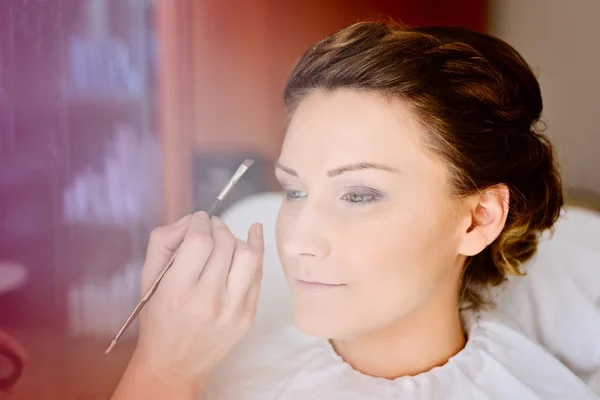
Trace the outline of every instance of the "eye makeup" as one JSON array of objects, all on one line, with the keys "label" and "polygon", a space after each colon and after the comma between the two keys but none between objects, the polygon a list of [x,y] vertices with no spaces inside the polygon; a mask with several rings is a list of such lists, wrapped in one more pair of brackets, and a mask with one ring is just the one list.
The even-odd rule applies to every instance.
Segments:
[{"label": "eye makeup", "polygon": [[[357,184],[359,185],[338,186],[340,193],[338,199],[351,206],[367,205],[379,201],[385,197],[383,192],[368,186]],[[278,179],[285,195],[285,201],[295,201],[304,199],[308,197],[308,193],[301,185],[289,183],[287,179]]]},{"label": "eye makeup", "polygon": [[354,206],[364,205],[376,202],[380,200],[384,197],[383,193],[375,189],[369,187],[361,186],[353,186],[349,187],[344,187],[344,194],[339,198],[348,203],[349,205]]},{"label": "eye makeup", "polygon": [[284,189],[284,192],[286,196],[286,199],[291,201],[301,199],[306,197],[307,196],[306,192],[299,190],[288,189]]}]

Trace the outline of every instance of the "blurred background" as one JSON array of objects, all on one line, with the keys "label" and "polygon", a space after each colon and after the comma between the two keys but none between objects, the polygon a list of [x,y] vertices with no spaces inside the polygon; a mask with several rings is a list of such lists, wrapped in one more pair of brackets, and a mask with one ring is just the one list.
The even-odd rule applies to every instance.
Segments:
[{"label": "blurred background", "polygon": [[0,329],[16,337],[30,353],[30,360],[11,399],[108,399],[135,345],[135,328],[107,358],[102,352],[139,297],[139,275],[149,233],[154,226],[172,222],[190,211],[208,207],[240,162],[249,157],[258,162],[227,199],[228,204],[254,193],[275,190],[272,168],[285,132],[280,93],[294,62],[308,46],[341,28],[362,19],[391,17],[412,25],[457,25],[494,34],[516,47],[532,65],[542,84],[547,132],[557,145],[567,190],[600,193],[600,126],[597,122],[600,56],[598,45],[600,4],[597,0],[452,0],[0,0]]}]

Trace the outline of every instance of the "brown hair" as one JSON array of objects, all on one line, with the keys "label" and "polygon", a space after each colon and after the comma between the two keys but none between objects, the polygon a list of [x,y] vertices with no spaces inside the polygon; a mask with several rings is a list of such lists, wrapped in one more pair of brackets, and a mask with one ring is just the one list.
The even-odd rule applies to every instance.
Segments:
[{"label": "brown hair", "polygon": [[552,227],[559,216],[563,203],[562,189],[552,145],[535,127],[542,114],[542,99],[538,82],[526,62],[510,45],[490,35],[452,27],[434,27],[410,29],[396,23],[361,22],[334,34],[307,50],[296,65],[288,80],[284,93],[284,105],[291,114],[304,96],[316,89],[332,90],[343,88],[376,92],[388,97],[403,99],[431,135],[423,142],[447,162],[452,176],[452,185],[457,196],[466,196],[498,184],[505,184],[510,190],[509,213],[505,227],[497,239],[483,251],[467,260],[461,284],[461,305],[476,308],[486,303],[481,290],[502,283],[508,273],[522,275],[521,264],[535,254],[541,232]]}]

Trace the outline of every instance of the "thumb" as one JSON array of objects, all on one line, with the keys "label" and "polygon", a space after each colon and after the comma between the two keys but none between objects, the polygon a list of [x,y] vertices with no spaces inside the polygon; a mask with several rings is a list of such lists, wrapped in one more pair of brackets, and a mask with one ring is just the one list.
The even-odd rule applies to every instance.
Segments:
[{"label": "thumb", "polygon": [[151,233],[142,274],[142,293],[146,290],[169,261],[182,242],[186,233],[191,214],[188,214],[173,224],[156,228]]}]

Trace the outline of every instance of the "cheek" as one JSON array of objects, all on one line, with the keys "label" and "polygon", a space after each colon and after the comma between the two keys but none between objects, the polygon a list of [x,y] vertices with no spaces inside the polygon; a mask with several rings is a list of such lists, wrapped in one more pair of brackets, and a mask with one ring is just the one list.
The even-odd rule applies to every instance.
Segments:
[{"label": "cheek", "polygon": [[317,296],[300,296],[295,298],[295,307],[296,321],[300,328],[310,334],[340,339],[354,337],[388,326],[419,306],[432,290],[432,281],[428,275],[420,245],[423,233],[409,232],[396,226],[393,233],[386,230],[386,224],[380,222],[378,231],[363,229],[354,234],[340,232],[332,244],[335,250],[324,268],[335,270],[340,280],[349,283],[346,289]]},{"label": "cheek", "polygon": [[[422,233],[413,230],[409,232],[398,229],[394,234],[387,234],[371,235],[370,239],[353,245],[355,258],[348,263],[353,266],[356,283],[356,290],[362,294],[364,304],[376,305],[381,303],[394,304],[396,308],[410,302],[415,297],[413,294],[421,292],[424,285],[427,281],[428,269],[426,256],[422,250]],[[388,307],[384,307],[387,313]]]},{"label": "cheek", "polygon": [[349,250],[347,254],[354,254],[347,262],[352,266],[352,273],[355,284],[353,289],[357,305],[362,309],[361,313],[370,316],[373,320],[388,321],[398,318],[417,307],[434,294],[443,285],[452,284],[449,275],[452,271],[453,242],[447,233],[448,229],[441,222],[441,215],[436,221],[432,219],[430,223],[416,222],[413,217],[399,218],[382,225],[379,233],[370,232],[362,242],[348,243],[353,250]]}]

